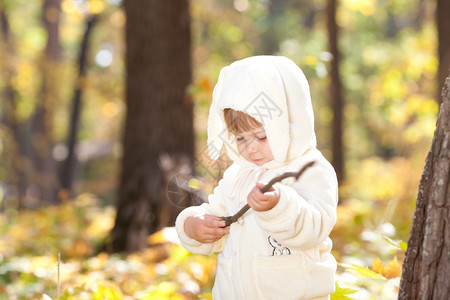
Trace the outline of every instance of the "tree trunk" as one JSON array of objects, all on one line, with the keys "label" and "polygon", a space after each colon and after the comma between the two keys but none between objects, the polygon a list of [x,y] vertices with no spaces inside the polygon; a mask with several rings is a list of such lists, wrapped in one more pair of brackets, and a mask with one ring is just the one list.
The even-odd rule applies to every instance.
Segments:
[{"label": "tree trunk", "polygon": [[166,186],[169,179],[163,167],[168,158],[173,161],[188,160],[191,168],[193,159],[193,106],[186,90],[191,80],[190,51],[190,27],[189,4],[187,0],[171,1],[149,0],[145,1],[127,0],[124,4],[127,19],[126,30],[127,53],[126,58],[126,105],[127,109],[123,145],[122,171],[119,186],[116,221],[112,234],[112,250],[132,252],[145,247],[147,236],[164,226],[173,225],[174,215],[178,212],[166,213],[169,208]]},{"label": "tree trunk", "polygon": [[266,27],[262,34],[262,54],[268,55],[269,54],[274,54],[279,51],[280,40],[282,37],[282,31],[280,27],[284,20],[283,19],[286,4],[286,0],[270,0],[268,4],[268,17],[264,23]]},{"label": "tree trunk", "polygon": [[60,60],[61,56],[61,48],[59,36],[59,29],[61,9],[61,0],[45,0],[44,2],[42,20],[48,36],[46,48],[46,54],[52,61],[56,61]]},{"label": "tree trunk", "polygon": [[[439,81],[438,92],[439,92],[443,89],[446,77],[450,70],[450,9],[450,1],[446,0],[437,0],[437,10],[436,15],[437,19],[438,41],[438,50],[439,62],[438,77]],[[438,102],[441,103],[441,98],[437,97]]]},{"label": "tree trunk", "polygon": [[37,98],[38,100],[32,120],[31,129],[31,140],[33,152],[34,175],[33,181],[36,182],[40,190],[39,198],[49,202],[54,202],[53,196],[56,182],[56,165],[51,153],[54,144],[52,131],[54,110],[55,104],[58,103],[58,92],[59,88],[58,79],[58,67],[61,54],[61,50],[59,36],[60,0],[45,0],[42,9],[42,22],[47,34],[47,42],[45,50],[39,63],[42,81],[40,92]]},{"label": "tree trunk", "polygon": [[343,105],[341,80],[339,72],[340,60],[340,55],[338,47],[338,28],[336,22],[336,14],[337,0],[328,0],[327,11],[328,41],[330,51],[332,55],[330,74],[331,76],[330,90],[331,102],[331,106],[333,111],[332,134],[332,164],[335,169],[339,181],[344,178],[344,171],[342,135],[342,111]]},{"label": "tree trunk", "polygon": [[67,140],[67,148],[68,154],[61,166],[59,177],[60,179],[60,189],[58,193],[58,197],[67,197],[71,195],[73,183],[75,176],[78,161],[76,153],[76,147],[78,140],[79,125],[82,108],[82,93],[84,88],[83,83],[85,79],[87,71],[87,60],[89,41],[93,28],[98,19],[98,16],[91,16],[86,19],[85,26],[85,31],[81,42],[78,60],[78,76],[74,85],[74,92],[72,100],[72,105],[68,129]]},{"label": "tree trunk", "polygon": [[[3,122],[10,131],[11,142],[5,143],[6,153],[11,153],[10,157],[4,159],[4,162],[9,165],[12,171],[8,176],[9,182],[13,184],[16,188],[16,196],[17,202],[13,204],[8,204],[8,206],[20,209],[25,206],[26,192],[28,181],[28,175],[27,168],[29,157],[27,150],[26,139],[24,135],[23,124],[17,119],[17,105],[16,101],[17,91],[14,86],[13,81],[15,77],[16,67],[13,59],[8,59],[3,70],[4,75],[3,77],[4,87],[2,94],[4,100],[2,109],[1,122]],[[12,41],[8,17],[3,7],[0,7],[0,26],[2,35],[1,46],[4,52],[3,55],[13,57],[15,54],[15,48]],[[3,200],[0,210],[4,209],[5,204]]]},{"label": "tree trunk", "polygon": [[413,222],[405,258],[400,286],[399,299],[447,299],[450,294],[450,282],[448,278],[448,271],[450,267],[450,228],[449,224],[450,216],[450,96],[449,88],[450,84],[450,77],[447,77],[446,82],[442,95],[443,102],[441,106],[436,128],[432,142],[431,148],[427,156],[419,188]]}]

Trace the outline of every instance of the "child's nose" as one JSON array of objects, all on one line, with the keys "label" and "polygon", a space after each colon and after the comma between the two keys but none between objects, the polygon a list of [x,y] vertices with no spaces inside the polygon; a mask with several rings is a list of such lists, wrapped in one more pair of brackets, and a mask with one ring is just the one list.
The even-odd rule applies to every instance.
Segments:
[{"label": "child's nose", "polygon": [[252,139],[252,141],[251,139],[247,147],[248,154],[249,153],[253,153],[257,152],[257,144],[255,140],[256,139]]}]

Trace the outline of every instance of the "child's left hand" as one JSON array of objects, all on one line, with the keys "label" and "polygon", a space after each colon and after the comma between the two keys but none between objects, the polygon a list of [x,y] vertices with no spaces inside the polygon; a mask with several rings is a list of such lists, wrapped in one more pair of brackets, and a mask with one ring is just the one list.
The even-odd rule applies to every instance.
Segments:
[{"label": "child's left hand", "polygon": [[247,198],[247,203],[253,210],[258,211],[266,211],[271,209],[278,203],[280,196],[278,189],[272,187],[265,193],[261,193],[260,189],[265,185],[257,182],[256,186],[252,189]]}]

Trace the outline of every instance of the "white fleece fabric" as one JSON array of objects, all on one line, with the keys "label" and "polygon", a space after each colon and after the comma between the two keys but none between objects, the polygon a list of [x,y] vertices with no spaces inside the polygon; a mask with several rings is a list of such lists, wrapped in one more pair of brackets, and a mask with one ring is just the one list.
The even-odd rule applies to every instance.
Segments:
[{"label": "white fleece fabric", "polygon": [[[288,58],[276,56],[256,56],[237,61],[222,69],[215,87],[208,122],[208,146],[212,159],[217,159],[223,144],[234,162],[225,172],[223,177],[206,203],[183,210],[178,217],[176,223],[177,232],[184,247],[193,253],[206,254],[219,253],[216,278],[213,290],[213,299],[327,299],[334,290],[334,277],[336,262],[330,252],[332,245],[329,235],[336,221],[336,208],[338,200],[336,175],[333,168],[316,148],[316,139],[314,131],[314,118],[308,83],[301,69]],[[312,160],[316,162],[297,180],[289,177],[276,185],[280,192],[279,203],[269,211],[259,212],[250,210],[235,223],[230,226],[230,234],[213,243],[201,243],[187,236],[184,230],[185,218],[199,214],[210,214],[220,216],[234,215],[246,202],[247,195],[257,182],[266,183],[283,172],[297,171]],[[223,115],[224,108],[229,108],[247,113],[262,123],[275,159],[259,167],[240,156],[232,136],[228,134]]]}]

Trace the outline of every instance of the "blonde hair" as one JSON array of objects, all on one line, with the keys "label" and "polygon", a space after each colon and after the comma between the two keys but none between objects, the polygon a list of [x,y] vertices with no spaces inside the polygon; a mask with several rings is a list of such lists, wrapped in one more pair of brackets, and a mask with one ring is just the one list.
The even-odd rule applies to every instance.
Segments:
[{"label": "blonde hair", "polygon": [[224,111],[224,118],[228,129],[231,133],[236,134],[243,132],[252,130],[262,126],[262,124],[258,121],[252,117],[242,112],[227,108]]}]

